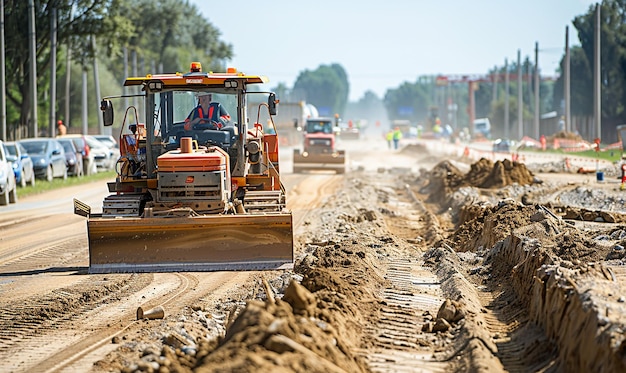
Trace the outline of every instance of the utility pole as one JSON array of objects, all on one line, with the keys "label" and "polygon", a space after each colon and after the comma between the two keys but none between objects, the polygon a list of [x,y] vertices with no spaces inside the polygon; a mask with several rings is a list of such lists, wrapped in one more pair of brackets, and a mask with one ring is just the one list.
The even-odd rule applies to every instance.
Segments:
[{"label": "utility pole", "polygon": [[4,0],[0,0],[0,119],[0,127],[0,135],[1,139],[5,141],[8,140],[7,133],[6,110],[6,92],[5,51],[4,18]]},{"label": "utility pole", "polygon": [[498,98],[498,92],[497,88],[498,78],[498,73],[497,66],[494,66],[494,71],[492,75],[492,84],[493,82],[492,89],[492,102],[496,102]]},{"label": "utility pole", "polygon": [[601,90],[600,73],[601,69],[600,66],[601,62],[600,51],[600,5],[596,3],[596,12],[594,34],[595,39],[594,48],[594,115],[596,128],[595,133],[595,138],[601,138]]},{"label": "utility pole", "polygon": [[50,99],[49,118],[48,133],[53,137],[56,133],[55,127],[56,117],[56,65],[57,43],[57,15],[56,8],[52,6],[51,11],[50,29],[51,34],[50,69],[51,78],[50,85]]},{"label": "utility pole", "polygon": [[535,138],[539,138],[540,136],[539,120],[540,116],[540,105],[539,96],[540,86],[538,62],[538,57],[539,53],[538,42],[535,42],[535,56],[534,79],[534,89],[535,87],[534,96],[534,128]]},{"label": "utility pole", "polygon": [[[123,49],[124,69],[124,78],[125,80],[128,76],[128,47],[124,45]],[[122,107],[126,108],[129,106],[128,97],[123,98],[124,106]],[[128,94],[128,90],[127,86],[123,86],[123,95],[125,96]]]},{"label": "utility pole", "polygon": [[569,37],[569,31],[568,26],[566,26],[565,45],[564,74],[564,105],[565,127],[565,132],[572,132],[570,99],[570,60]]},{"label": "utility pole", "polygon": [[[98,55],[97,51],[96,38],[93,34],[91,37],[91,41],[93,52],[94,58],[93,63],[94,77],[94,81],[96,97],[96,102],[94,106],[96,108],[100,107],[101,96],[99,78],[99,73],[97,59]],[[110,133],[104,133],[105,129],[102,115],[97,115],[99,127],[99,134],[106,134],[111,135],[110,127],[107,127]]]},{"label": "utility pole", "polygon": [[505,71],[505,92],[504,115],[504,123],[505,129],[504,136],[507,140],[509,137],[509,78],[508,59],[505,59],[505,63],[504,67]]},{"label": "utility pole", "polygon": [[38,124],[37,109],[38,103],[37,98],[36,73],[36,50],[35,48],[36,44],[35,19],[34,0],[29,0],[28,3],[29,39],[29,57],[30,61],[29,70],[30,77],[29,82],[29,91],[31,107],[30,113],[31,121],[29,128],[29,137],[38,137]]},{"label": "utility pole", "polygon": [[518,138],[520,141],[523,137],[523,100],[522,77],[521,54],[521,52],[518,48],[517,60],[518,74],[517,84],[518,96],[518,117],[517,115],[518,121]]},{"label": "utility pole", "polygon": [[88,95],[87,86],[88,88],[87,79],[87,66],[83,64],[82,69],[82,134],[87,135],[88,133],[88,98],[87,100]]}]

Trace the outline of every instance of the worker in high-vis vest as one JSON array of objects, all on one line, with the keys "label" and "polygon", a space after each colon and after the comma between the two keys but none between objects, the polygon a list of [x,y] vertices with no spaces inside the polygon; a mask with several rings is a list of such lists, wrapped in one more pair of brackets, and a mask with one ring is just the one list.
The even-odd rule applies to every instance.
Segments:
[{"label": "worker in high-vis vest", "polygon": [[184,130],[201,129],[220,129],[229,123],[231,118],[224,107],[220,104],[216,102],[212,102],[212,94],[207,92],[200,92],[198,95],[198,105],[190,113],[185,121]]}]

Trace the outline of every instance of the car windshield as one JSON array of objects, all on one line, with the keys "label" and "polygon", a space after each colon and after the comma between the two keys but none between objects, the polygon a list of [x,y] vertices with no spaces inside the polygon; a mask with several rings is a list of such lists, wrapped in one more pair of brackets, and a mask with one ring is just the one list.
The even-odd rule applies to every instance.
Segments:
[{"label": "car windshield", "polygon": [[92,137],[85,137],[86,141],[90,148],[106,148],[106,147],[103,143]]},{"label": "car windshield", "polygon": [[[198,105],[198,92],[190,91],[173,91],[173,123],[183,122],[194,108]],[[217,102],[221,104],[228,113],[232,116],[236,115],[237,101],[237,96],[233,94],[228,94],[212,93],[212,97],[211,102]],[[160,123],[161,119],[159,116],[158,120]]]},{"label": "car windshield", "polygon": [[319,133],[321,132],[329,134],[332,133],[332,125],[331,121],[319,120],[308,120],[306,124],[306,132],[309,133]]},{"label": "car windshield", "polygon": [[75,153],[74,146],[73,148],[73,143],[70,141],[60,141],[66,153]]},{"label": "car windshield", "polygon": [[108,136],[94,136],[96,139],[108,147],[112,148],[116,146],[116,142],[111,138]]},{"label": "car windshield", "polygon": [[47,147],[48,142],[46,141],[27,141],[29,142],[24,142],[23,144],[29,154],[45,154]]},{"label": "car windshield", "polygon": [[9,155],[17,156],[17,154],[16,145],[12,144],[5,144],[5,147]]}]

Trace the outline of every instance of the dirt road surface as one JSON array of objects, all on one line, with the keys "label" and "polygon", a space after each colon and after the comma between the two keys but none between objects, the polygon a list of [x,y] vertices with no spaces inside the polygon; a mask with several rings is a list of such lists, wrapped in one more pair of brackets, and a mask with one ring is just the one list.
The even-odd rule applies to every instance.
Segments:
[{"label": "dirt road surface", "polygon": [[606,179],[598,183],[596,175],[576,174],[563,160],[529,154],[521,163],[504,160],[511,157],[435,141],[405,141],[400,150],[390,150],[382,139],[372,138],[341,142],[348,155],[348,172],[342,176],[328,173],[291,174],[291,149],[282,149],[281,168],[294,223],[295,261],[293,270],[257,272],[172,273],[88,275],[86,222],[72,213],[72,198],[79,198],[98,210],[107,191],[103,182],[20,199],[20,203],[0,209],[0,371],[5,372],[293,372],[432,372],[469,371],[626,372],[625,293],[626,202],[613,166],[604,164]]}]

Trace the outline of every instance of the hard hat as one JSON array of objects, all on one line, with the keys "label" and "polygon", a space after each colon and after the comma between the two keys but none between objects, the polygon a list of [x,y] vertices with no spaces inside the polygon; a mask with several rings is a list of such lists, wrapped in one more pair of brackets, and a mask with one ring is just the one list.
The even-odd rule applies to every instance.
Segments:
[{"label": "hard hat", "polygon": [[62,120],[58,120],[57,124],[59,125],[63,124]]},{"label": "hard hat", "polygon": [[204,92],[199,92],[198,95],[198,97],[209,96],[213,95],[209,92],[206,92],[202,91]]}]

